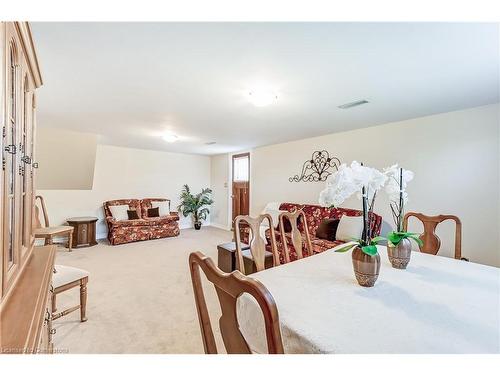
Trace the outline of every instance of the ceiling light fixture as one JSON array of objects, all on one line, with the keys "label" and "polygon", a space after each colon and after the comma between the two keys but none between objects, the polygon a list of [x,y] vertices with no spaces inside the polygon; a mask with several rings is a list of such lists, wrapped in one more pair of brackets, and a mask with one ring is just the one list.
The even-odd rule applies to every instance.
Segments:
[{"label": "ceiling light fixture", "polygon": [[347,109],[361,105],[370,103],[366,100],[359,100],[357,101],[348,103],[338,106],[338,108],[343,109]]},{"label": "ceiling light fixture", "polygon": [[277,92],[267,85],[262,84],[255,86],[248,91],[247,96],[248,99],[254,106],[261,107],[267,106],[277,101],[278,97]]},{"label": "ceiling light fixture", "polygon": [[162,137],[164,141],[171,143],[175,142],[180,138],[176,135],[171,133],[167,133],[162,136]]}]

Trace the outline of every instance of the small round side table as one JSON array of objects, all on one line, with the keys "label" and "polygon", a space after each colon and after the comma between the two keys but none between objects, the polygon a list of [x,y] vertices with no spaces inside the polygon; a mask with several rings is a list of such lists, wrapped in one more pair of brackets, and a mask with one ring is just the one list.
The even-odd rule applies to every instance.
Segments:
[{"label": "small round side table", "polygon": [[72,248],[84,247],[88,247],[93,246],[97,244],[96,237],[96,223],[98,219],[97,217],[75,217],[67,219],[68,225],[72,226],[74,229],[72,244]]}]

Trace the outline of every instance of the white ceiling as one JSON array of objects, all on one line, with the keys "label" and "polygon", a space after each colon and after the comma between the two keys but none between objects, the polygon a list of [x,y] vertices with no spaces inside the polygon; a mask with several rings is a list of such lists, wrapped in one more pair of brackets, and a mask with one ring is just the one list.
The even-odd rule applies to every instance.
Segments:
[{"label": "white ceiling", "polygon": [[[102,143],[142,148],[206,154],[215,154],[385,123],[498,102],[499,98],[499,24],[407,23],[33,23],[32,27],[45,85],[39,91],[38,120],[40,126],[64,128],[100,134]],[[254,107],[244,96],[255,82],[267,82],[279,92],[277,103],[267,107]],[[339,105],[365,98],[370,104],[346,110],[338,109]],[[160,135],[168,129],[181,137],[177,143],[165,143]],[[214,140],[216,145],[204,145]]]}]

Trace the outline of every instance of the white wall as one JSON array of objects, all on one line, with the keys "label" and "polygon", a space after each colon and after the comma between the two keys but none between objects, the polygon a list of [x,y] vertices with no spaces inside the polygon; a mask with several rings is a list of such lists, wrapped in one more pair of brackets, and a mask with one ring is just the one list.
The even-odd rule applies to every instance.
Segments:
[{"label": "white wall", "polygon": [[213,191],[214,206],[213,204],[210,217],[211,225],[219,227],[224,229],[228,229],[229,211],[228,212],[229,205],[228,198],[231,194],[230,175],[230,157],[227,153],[222,155],[218,155],[211,157],[211,188]]},{"label": "white wall", "polygon": [[36,161],[39,162],[39,168],[37,172],[37,187],[44,190],[49,189],[64,189],[87,190],[92,189],[97,143],[97,134],[79,132],[50,128],[41,127],[37,129],[36,144]]},{"label": "white wall", "polygon": [[[107,200],[131,198],[164,197],[172,200],[172,210],[177,210],[178,199],[182,185],[187,183],[194,192],[210,186],[210,157],[204,156],[125,148],[98,144],[97,149],[93,186],[91,190],[38,190],[37,193],[44,196],[52,225],[58,225],[64,223],[67,218],[74,216],[85,216],[90,215],[98,217],[97,232],[98,238],[105,237],[107,230],[103,220],[104,214],[102,207],[102,203]],[[181,216],[180,227],[188,227],[192,225],[191,220]]]},{"label": "white wall", "polygon": [[[353,160],[361,161],[370,166],[381,168],[397,163],[415,172],[415,179],[410,184],[408,190],[410,197],[406,210],[434,214],[455,214],[461,218],[463,226],[462,254],[474,261],[486,264],[500,266],[499,229],[499,105],[491,105],[351,131],[253,149],[251,164],[251,215],[258,215],[268,201],[317,203],[319,194],[325,183],[290,183],[287,178],[300,173],[303,164],[311,155],[313,151],[324,149],[348,164]],[[442,255],[452,256],[453,242],[452,224],[444,223],[438,233],[442,240]],[[375,211],[383,216],[384,220],[393,224],[386,196],[383,192],[377,200]],[[355,197],[345,202],[344,207],[360,208],[359,202]],[[409,228],[421,232],[421,227],[413,226]]]}]

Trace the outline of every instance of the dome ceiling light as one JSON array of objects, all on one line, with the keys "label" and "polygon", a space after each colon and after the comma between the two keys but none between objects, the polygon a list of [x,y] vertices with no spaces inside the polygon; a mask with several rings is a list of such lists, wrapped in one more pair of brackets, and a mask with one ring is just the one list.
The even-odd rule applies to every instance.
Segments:
[{"label": "dome ceiling light", "polygon": [[177,142],[176,141],[180,138],[177,135],[170,133],[165,133],[162,137],[164,141],[171,143]]}]

